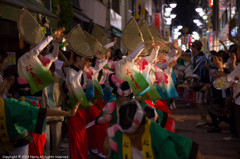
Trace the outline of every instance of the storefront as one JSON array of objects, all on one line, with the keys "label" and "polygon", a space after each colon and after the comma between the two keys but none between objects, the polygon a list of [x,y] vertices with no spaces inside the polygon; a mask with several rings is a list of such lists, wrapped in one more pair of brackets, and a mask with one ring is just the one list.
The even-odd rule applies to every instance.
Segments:
[{"label": "storefront", "polygon": [[19,47],[19,34],[17,28],[17,22],[19,15],[20,11],[24,8],[28,9],[34,17],[35,16],[37,20],[38,19],[45,16],[49,20],[49,24],[51,28],[56,28],[57,24],[56,15],[55,15],[46,8],[36,1],[34,0],[30,1],[24,0],[2,0],[0,3],[0,49],[10,52],[20,52]]}]

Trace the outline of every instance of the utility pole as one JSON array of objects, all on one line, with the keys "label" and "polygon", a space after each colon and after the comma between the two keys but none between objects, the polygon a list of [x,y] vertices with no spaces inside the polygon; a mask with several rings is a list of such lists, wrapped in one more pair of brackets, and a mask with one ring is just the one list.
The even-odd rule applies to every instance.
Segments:
[{"label": "utility pole", "polygon": [[240,0],[238,0],[237,3],[237,10],[238,18],[237,22],[238,28],[237,32],[238,34],[237,33],[238,37],[237,35],[238,39],[238,42],[240,42]]}]

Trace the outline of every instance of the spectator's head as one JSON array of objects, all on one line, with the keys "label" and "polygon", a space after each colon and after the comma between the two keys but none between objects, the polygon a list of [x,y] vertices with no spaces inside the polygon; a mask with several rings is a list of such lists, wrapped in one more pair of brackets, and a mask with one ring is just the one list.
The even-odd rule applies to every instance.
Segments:
[{"label": "spectator's head", "polygon": [[192,44],[191,48],[192,50],[193,55],[195,56],[199,54],[202,48],[202,42],[199,40],[195,40]]},{"label": "spectator's head", "polygon": [[187,54],[191,54],[191,50],[189,49],[188,49],[184,52]]},{"label": "spectator's head", "polygon": [[7,97],[15,98],[18,99],[19,97],[19,92],[16,90],[19,89],[18,84],[17,86],[17,81],[16,79],[18,75],[17,72],[17,66],[15,65],[11,65],[9,66],[4,70],[3,75],[3,79],[7,81],[9,87],[7,87],[8,91],[7,89]]},{"label": "spectator's head", "polygon": [[3,71],[6,67],[7,62],[7,58],[8,56],[6,52],[2,50],[0,50],[0,71],[3,72]]},{"label": "spectator's head", "polygon": [[132,101],[125,102],[120,105],[118,111],[118,121],[119,129],[123,132],[129,135],[134,135],[138,133],[142,133],[143,130],[144,132],[144,125],[146,122],[146,120],[144,112],[138,101],[134,100],[130,100]]},{"label": "spectator's head", "polygon": [[219,56],[219,55],[215,50],[211,50],[210,52],[212,56]]},{"label": "spectator's head", "polygon": [[219,50],[218,53],[220,56],[226,52],[223,50]]},{"label": "spectator's head", "polygon": [[221,56],[224,64],[225,63],[228,61],[228,60],[230,56],[229,55],[229,54],[224,52],[224,53],[221,54]]},{"label": "spectator's head", "polygon": [[15,83],[15,79],[17,76],[17,69],[16,65],[12,65],[8,66],[4,71],[3,74],[3,78],[7,80],[11,86]]},{"label": "spectator's head", "polygon": [[237,51],[237,45],[234,44],[230,46],[229,49],[229,53],[235,53],[236,55]]},{"label": "spectator's head", "polygon": [[228,52],[230,53],[230,57],[234,55],[232,54],[235,54],[237,59],[235,60],[240,61],[240,53],[239,55],[240,51],[239,53],[237,45],[234,44],[230,46]]}]

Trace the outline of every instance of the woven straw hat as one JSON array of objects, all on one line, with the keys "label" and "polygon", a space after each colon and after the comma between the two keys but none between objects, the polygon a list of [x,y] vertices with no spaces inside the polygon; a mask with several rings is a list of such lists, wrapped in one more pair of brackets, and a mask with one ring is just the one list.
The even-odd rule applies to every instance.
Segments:
[{"label": "woven straw hat", "polygon": [[20,34],[21,37],[28,43],[32,45],[33,44],[39,44],[45,37],[45,35],[42,29],[40,24],[37,21],[31,14],[27,9],[23,9],[20,14],[18,20],[17,24],[18,30]]},{"label": "woven straw hat", "polygon": [[139,27],[141,32],[143,36],[144,42],[149,42],[153,43],[154,41],[152,34],[150,31],[148,26],[146,22],[145,21],[141,23],[140,22]]},{"label": "woven straw hat", "polygon": [[99,26],[95,24],[94,26],[91,34],[103,45],[106,45],[108,42],[108,37],[104,31],[103,33],[103,31]]},{"label": "woven straw hat", "polygon": [[104,56],[106,54],[108,50],[94,37],[90,34],[88,32],[84,31],[85,37],[86,35],[86,40],[88,43],[94,55],[95,56],[98,51],[101,51]]},{"label": "woven straw hat", "polygon": [[163,42],[161,43],[165,44],[165,46],[161,46],[159,52],[169,52],[169,48],[170,49],[167,45],[167,42],[163,41],[162,37],[161,36],[153,24],[149,26],[149,29],[153,37],[155,43],[156,42]]},{"label": "woven straw hat", "polygon": [[133,51],[142,43],[143,43],[143,38],[137,23],[134,17],[132,17],[128,22],[125,27],[123,31],[122,38],[124,46],[130,51],[132,52]]},{"label": "woven straw hat", "polygon": [[77,54],[81,56],[88,57],[86,58],[91,58],[95,55],[91,49],[89,43],[88,44],[87,39],[83,31],[82,30],[80,25],[75,26],[71,31],[70,31],[68,39],[69,47]]},{"label": "woven straw hat", "polygon": [[[154,40],[152,35],[150,31],[146,22],[144,20],[143,22],[139,24],[139,27],[141,32],[143,36],[144,42],[154,43]],[[141,53],[140,56],[149,56],[151,54],[153,47],[150,45],[148,45],[148,47],[147,45]]]},{"label": "woven straw hat", "polygon": [[149,26],[149,29],[152,35],[155,42],[162,42],[162,39],[159,33],[153,24]]}]

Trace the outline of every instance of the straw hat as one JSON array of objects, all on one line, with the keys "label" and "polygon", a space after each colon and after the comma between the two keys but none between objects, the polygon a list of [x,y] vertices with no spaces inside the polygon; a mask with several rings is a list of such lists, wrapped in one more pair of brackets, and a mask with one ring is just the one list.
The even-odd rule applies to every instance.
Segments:
[{"label": "straw hat", "polygon": [[86,58],[91,58],[95,55],[91,49],[89,43],[88,44],[87,39],[83,31],[82,30],[80,25],[79,24],[73,28],[70,32],[69,34],[68,41],[70,48],[77,54],[81,56],[88,57]]},{"label": "straw hat", "polygon": [[86,35],[86,40],[88,43],[94,55],[95,56],[98,51],[101,51],[104,56],[106,54],[108,50],[103,46],[102,45],[97,39],[90,34],[88,32],[84,31],[85,37]]},{"label": "straw hat", "polygon": [[[154,43],[154,40],[152,35],[150,31],[146,22],[144,20],[143,22],[139,24],[139,27],[141,32],[143,36],[144,42]],[[149,56],[151,53],[153,48],[150,44],[150,46],[145,47],[143,51],[141,52],[140,56]]]},{"label": "straw hat", "polygon": [[105,32],[103,32],[101,28],[97,25],[95,24],[94,26],[91,34],[103,45],[106,45],[108,42],[108,37]]},{"label": "straw hat", "polygon": [[162,42],[162,39],[159,33],[153,24],[149,26],[149,29],[155,42]]},{"label": "straw hat", "polygon": [[153,24],[149,26],[149,29],[151,33],[154,40],[154,42],[163,42],[161,43],[165,44],[165,46],[161,46],[159,51],[162,52],[169,52],[169,48],[170,49],[167,45],[168,42],[166,42],[164,41],[159,33]]},{"label": "straw hat", "polygon": [[144,20],[143,22],[139,24],[139,27],[141,32],[143,36],[144,42],[149,42],[153,43],[154,41],[152,34],[150,31],[148,26],[146,22]]},{"label": "straw hat", "polygon": [[123,31],[122,38],[124,46],[130,51],[132,52],[133,51],[142,43],[143,43],[143,39],[142,34],[134,17],[132,17],[128,22],[125,27]]},{"label": "straw hat", "polygon": [[45,35],[42,29],[40,24],[37,21],[31,14],[27,9],[23,9],[20,14],[18,20],[17,24],[18,30],[20,34],[20,35],[24,40],[30,44],[39,44],[45,37]]}]

